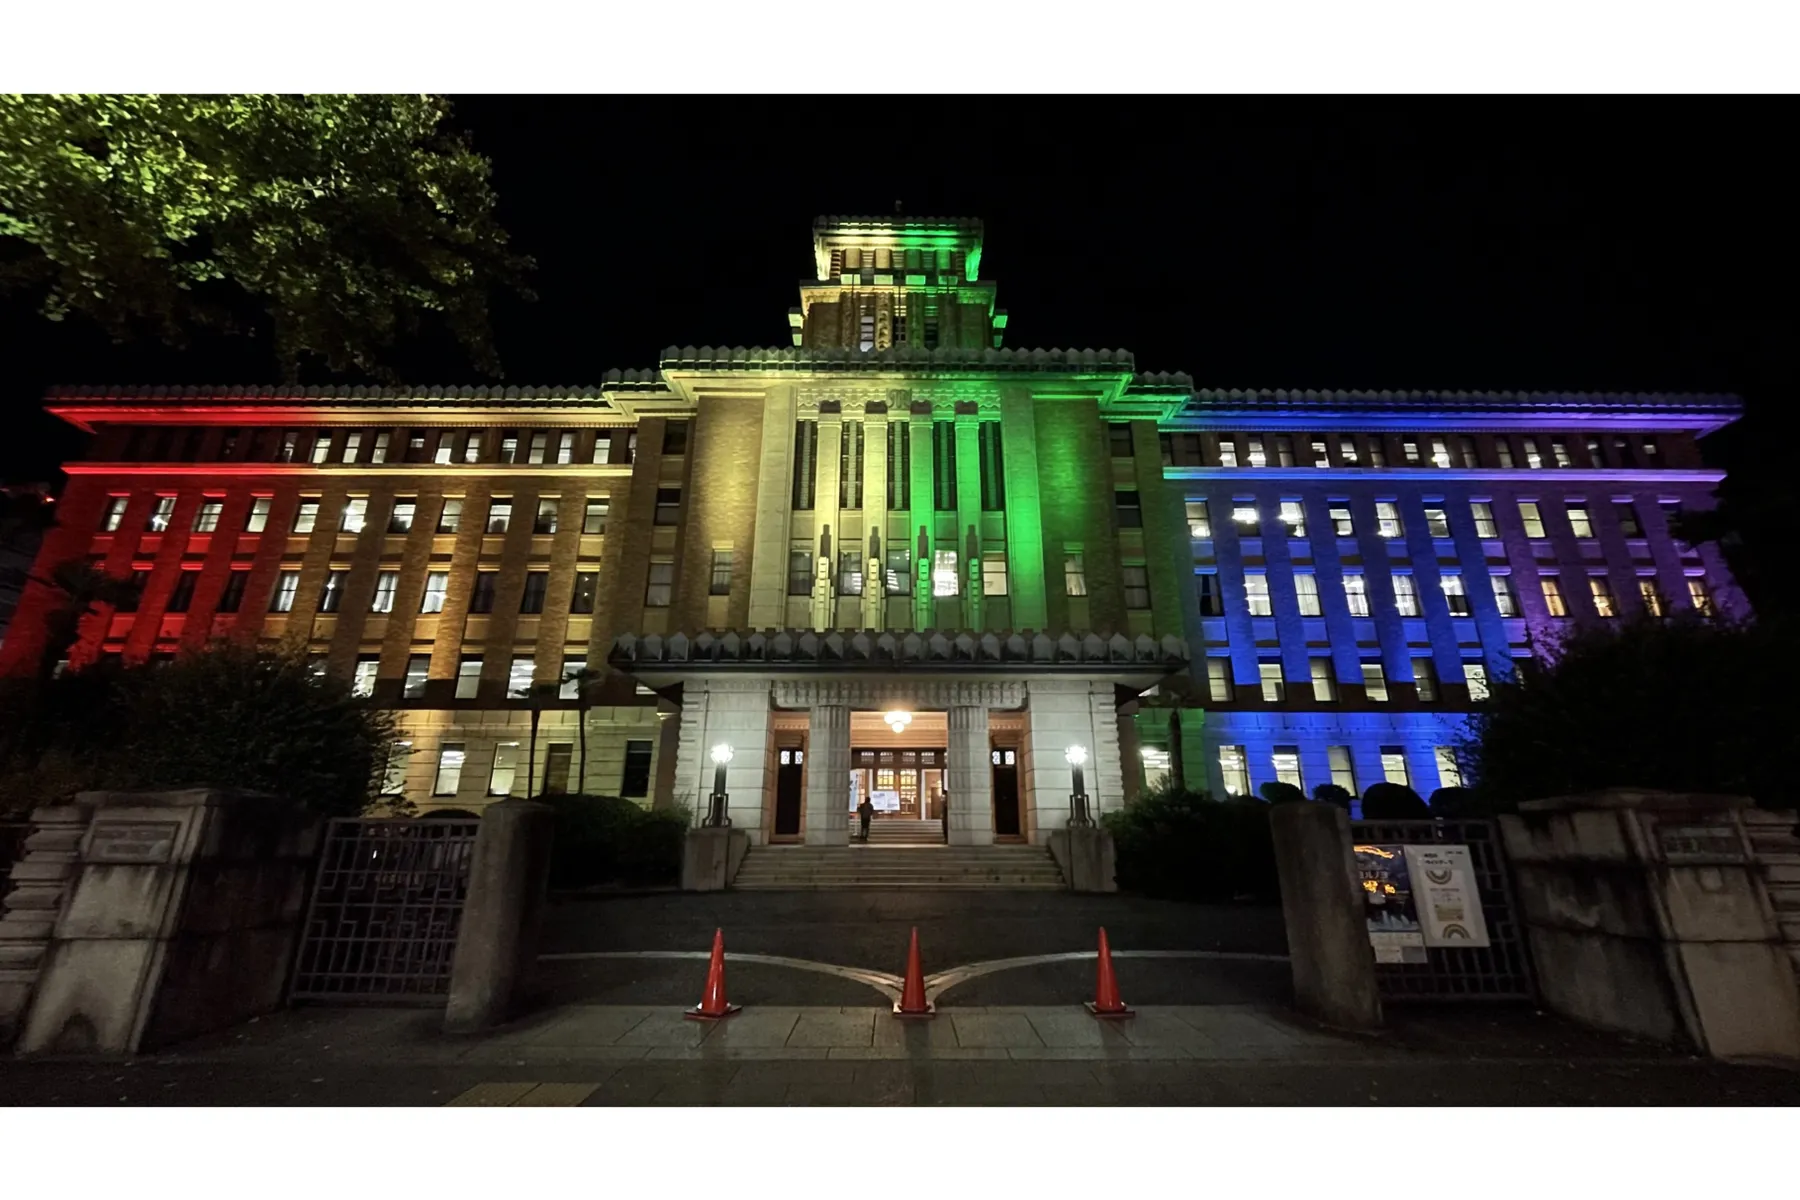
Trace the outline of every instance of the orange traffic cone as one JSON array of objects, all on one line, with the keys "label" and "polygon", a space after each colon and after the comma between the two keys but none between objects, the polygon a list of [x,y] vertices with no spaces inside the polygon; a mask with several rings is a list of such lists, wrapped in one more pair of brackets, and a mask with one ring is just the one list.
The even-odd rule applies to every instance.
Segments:
[{"label": "orange traffic cone", "polygon": [[906,972],[901,1000],[893,1006],[893,1014],[897,1017],[930,1017],[935,1015],[935,1008],[926,998],[917,930],[915,926],[912,930]]},{"label": "orange traffic cone", "polygon": [[1128,1017],[1133,1015],[1132,1010],[1121,1001],[1117,985],[1106,931],[1103,926],[1099,931],[1096,998],[1084,1006],[1097,1017]]},{"label": "orange traffic cone", "polygon": [[702,1003],[684,1011],[685,1018],[697,1020],[716,1020],[724,1018],[741,1010],[741,1006],[727,1003],[726,993],[722,929],[716,930]]}]

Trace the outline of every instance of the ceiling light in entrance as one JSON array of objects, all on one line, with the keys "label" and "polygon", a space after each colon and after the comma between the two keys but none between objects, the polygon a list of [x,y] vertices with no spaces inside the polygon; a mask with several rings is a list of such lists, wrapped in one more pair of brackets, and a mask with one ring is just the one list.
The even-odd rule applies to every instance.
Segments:
[{"label": "ceiling light in entrance", "polygon": [[896,735],[903,733],[910,724],[913,718],[913,713],[903,710],[893,710],[883,714],[883,720]]}]

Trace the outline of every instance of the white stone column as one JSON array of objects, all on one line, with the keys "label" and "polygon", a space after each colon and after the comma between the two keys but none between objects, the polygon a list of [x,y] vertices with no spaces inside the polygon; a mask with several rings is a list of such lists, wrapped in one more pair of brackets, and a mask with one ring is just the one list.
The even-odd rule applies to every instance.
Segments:
[{"label": "white stone column", "polygon": [[1086,786],[1090,799],[1090,815],[1097,819],[1101,814],[1123,808],[1125,801],[1118,716],[1112,681],[1103,680],[1090,683],[1088,687],[1089,724],[1091,728]]},{"label": "white stone column", "polygon": [[816,704],[810,710],[805,794],[804,837],[807,845],[849,845],[848,807],[848,786],[850,766],[850,711],[847,704]]},{"label": "white stone column", "polygon": [[767,679],[733,679],[689,682],[684,689],[676,773],[676,801],[690,809],[695,826],[706,818],[714,777],[711,749],[721,743],[729,744],[734,752],[727,770],[728,814],[734,828],[747,832],[753,845],[767,842],[765,816],[772,773],[769,762],[770,699]]},{"label": "white stone column", "polygon": [[785,627],[793,446],[795,434],[795,386],[779,385],[771,388],[765,398],[757,492],[757,509],[750,563],[751,581],[748,622],[752,629]]},{"label": "white stone column", "polygon": [[994,832],[988,709],[983,705],[953,705],[948,712],[947,780],[949,791],[950,817],[949,842],[954,845],[992,845]]}]

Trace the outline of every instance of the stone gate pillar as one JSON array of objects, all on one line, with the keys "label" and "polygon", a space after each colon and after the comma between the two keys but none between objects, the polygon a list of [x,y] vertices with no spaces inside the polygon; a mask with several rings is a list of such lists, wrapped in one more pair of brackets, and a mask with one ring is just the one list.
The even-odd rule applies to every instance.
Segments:
[{"label": "stone gate pillar", "polygon": [[988,708],[984,705],[954,704],[948,710],[947,774],[950,811],[949,842],[954,845],[992,845],[994,837]]},{"label": "stone gate pillar", "polygon": [[850,708],[843,703],[814,704],[810,711],[806,781],[804,837],[807,845],[849,845],[848,807],[848,785],[850,766]]}]

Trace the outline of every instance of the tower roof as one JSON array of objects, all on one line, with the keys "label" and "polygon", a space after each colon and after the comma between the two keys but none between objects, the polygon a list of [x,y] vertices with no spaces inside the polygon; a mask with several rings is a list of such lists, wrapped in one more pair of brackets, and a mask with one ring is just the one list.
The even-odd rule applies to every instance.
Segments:
[{"label": "tower roof", "polygon": [[813,224],[817,278],[822,281],[832,278],[831,263],[833,251],[849,249],[868,250],[923,250],[961,252],[965,255],[967,279],[977,280],[983,235],[983,223],[979,219],[957,217],[908,216],[896,214],[888,216],[829,215],[817,217]]}]

